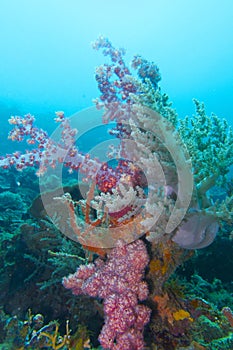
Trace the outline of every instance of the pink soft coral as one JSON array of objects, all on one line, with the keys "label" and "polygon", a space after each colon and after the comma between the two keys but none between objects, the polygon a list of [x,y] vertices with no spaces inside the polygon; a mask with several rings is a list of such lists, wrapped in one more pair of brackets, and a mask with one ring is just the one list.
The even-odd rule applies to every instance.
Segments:
[{"label": "pink soft coral", "polygon": [[98,339],[103,348],[118,350],[122,349],[137,350],[144,348],[143,333],[144,326],[149,322],[150,314],[150,310],[147,306],[137,303],[146,299],[148,295],[148,288],[146,282],[142,280],[144,274],[144,270],[149,261],[149,258],[144,244],[140,239],[126,246],[123,241],[118,241],[117,245],[110,253],[105,262],[99,258],[92,264],[85,266],[80,266],[75,274],[69,276],[63,279],[63,285],[67,288],[72,290],[75,295],[86,294],[95,297],[99,297],[104,299],[105,324]]}]

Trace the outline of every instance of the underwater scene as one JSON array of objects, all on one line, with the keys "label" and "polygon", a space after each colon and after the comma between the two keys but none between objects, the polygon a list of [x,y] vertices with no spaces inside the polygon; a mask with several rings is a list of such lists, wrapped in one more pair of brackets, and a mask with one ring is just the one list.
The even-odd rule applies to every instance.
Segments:
[{"label": "underwater scene", "polygon": [[125,1],[39,0],[1,0],[0,7],[1,64],[0,69],[0,272],[0,350],[113,350],[233,350],[233,76],[232,63],[233,3],[229,0]]}]

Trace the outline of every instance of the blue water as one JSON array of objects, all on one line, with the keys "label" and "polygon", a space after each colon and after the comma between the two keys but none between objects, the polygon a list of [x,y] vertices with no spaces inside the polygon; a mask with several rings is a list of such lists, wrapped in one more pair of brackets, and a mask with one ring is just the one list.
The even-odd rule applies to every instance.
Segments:
[{"label": "blue water", "polygon": [[94,67],[104,61],[101,53],[92,50],[90,43],[102,34],[108,37],[116,47],[123,47],[127,49],[126,58],[130,61],[134,54],[139,54],[159,65],[162,76],[161,86],[169,95],[181,117],[194,112],[192,101],[193,97],[205,102],[208,113],[213,112],[233,123],[232,97],[233,93],[233,72],[232,68],[233,56],[232,34],[233,30],[233,4],[231,0],[186,0],[147,0],[143,1],[131,0],[106,1],[52,0],[33,1],[29,0],[0,0],[0,31],[1,53],[0,76],[1,136],[3,140],[4,121],[14,112],[23,113],[31,112],[37,115],[42,127],[51,127],[50,119],[56,110],[64,110],[68,116],[83,108],[91,106],[93,98],[97,96],[98,92],[94,78]]}]

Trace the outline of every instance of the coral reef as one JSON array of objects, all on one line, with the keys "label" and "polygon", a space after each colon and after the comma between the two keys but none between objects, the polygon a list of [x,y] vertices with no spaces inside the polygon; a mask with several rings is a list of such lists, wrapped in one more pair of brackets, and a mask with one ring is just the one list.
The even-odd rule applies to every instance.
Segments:
[{"label": "coral reef", "polygon": [[[193,250],[210,246],[219,231],[220,238],[216,240],[216,247],[229,238],[232,227],[233,200],[232,183],[229,172],[233,162],[233,132],[226,122],[215,115],[207,116],[203,104],[195,99],[196,115],[191,118],[179,119],[166,94],[162,93],[159,83],[161,76],[157,65],[139,56],[133,58],[131,70],[124,61],[124,50],[115,48],[109,40],[101,36],[92,46],[101,51],[111,62],[96,68],[96,80],[101,95],[94,102],[104,124],[110,123],[109,134],[118,141],[109,150],[106,162],[82,153],[76,145],[77,130],[63,112],[56,112],[55,121],[59,127],[59,139],[54,139],[35,125],[35,118],[28,113],[25,117],[13,116],[9,121],[14,126],[8,137],[13,141],[26,141],[30,147],[26,153],[15,152],[1,157],[0,197],[2,204],[0,223],[3,233],[1,241],[1,269],[3,273],[1,293],[5,313],[19,314],[22,319],[30,306],[39,313],[39,306],[45,309],[50,304],[49,317],[53,320],[58,316],[64,323],[65,315],[70,314],[70,323],[77,329],[77,314],[91,330],[93,324],[98,323],[94,338],[90,335],[91,342],[96,346],[96,338],[105,316],[105,323],[99,336],[100,344],[106,349],[144,349],[148,345],[149,349],[230,349],[232,345],[232,326],[231,297],[218,299],[218,311],[213,304],[220,290],[229,294],[229,285],[220,283],[216,280],[207,281],[196,273],[189,259],[194,262],[202,259],[202,253],[193,254]],[[68,339],[71,333],[66,328],[61,339],[57,324],[46,321],[47,326],[41,326],[32,336],[30,327],[28,339],[21,337],[21,349],[26,348],[27,342],[41,341],[53,349],[69,348]],[[66,183],[62,190],[55,174],[45,180],[42,187],[44,192],[39,194],[38,186],[34,184],[27,189],[27,175],[35,171],[40,178],[50,169],[56,169],[60,163],[68,169],[67,176],[74,172],[82,175],[85,187],[78,182]],[[194,292],[181,291],[180,283],[171,282],[170,278],[181,265],[193,272],[182,282]],[[9,319],[9,329],[15,329],[27,337],[28,328],[18,326],[18,319]],[[70,293],[61,286],[60,279],[70,272],[74,274],[63,279],[63,284],[76,295],[85,294],[85,297],[77,296],[77,305]],[[90,348],[89,343],[78,344],[74,342],[73,348]],[[8,175],[12,171],[8,185],[4,180],[4,171]],[[22,171],[20,180],[11,167]],[[209,290],[212,304],[204,302]],[[87,296],[101,298],[98,304]],[[14,340],[13,334],[6,332],[5,336]],[[88,259],[94,259],[93,264],[87,264]],[[22,284],[27,292],[22,295]],[[97,311],[100,316],[95,323]],[[112,157],[116,163],[109,163]],[[54,188],[48,190],[52,182]],[[78,270],[74,273],[77,264]]]},{"label": "coral reef", "polygon": [[70,334],[69,321],[66,321],[66,332],[64,336],[60,335],[58,322],[53,321],[48,324],[44,325],[44,318],[42,314],[33,315],[29,308],[27,315],[27,319],[23,321],[19,320],[16,316],[8,318],[5,327],[6,336],[4,342],[1,346],[1,349],[16,349],[20,350],[27,349],[47,349],[60,350],[58,349],[68,350],[77,349],[75,350],[90,349],[89,342],[89,331],[83,326],[79,325],[75,333],[71,336]]}]

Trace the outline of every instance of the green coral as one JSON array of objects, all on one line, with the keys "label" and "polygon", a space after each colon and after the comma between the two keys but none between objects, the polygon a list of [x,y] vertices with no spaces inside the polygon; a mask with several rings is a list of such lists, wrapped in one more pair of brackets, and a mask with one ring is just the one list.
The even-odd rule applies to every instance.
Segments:
[{"label": "green coral", "polygon": [[[163,94],[159,86],[156,90],[149,79],[142,81],[132,78],[135,85],[140,93],[136,94],[131,94],[131,99],[136,103],[147,107],[159,113],[175,127],[187,150],[192,164],[195,189],[193,196],[192,206],[195,202],[204,213],[215,218],[222,225],[224,221],[232,225],[233,217],[233,193],[229,191],[229,184],[233,180],[229,178],[229,170],[233,163],[233,132],[227,121],[212,113],[209,117],[206,113],[204,104],[195,99],[193,100],[196,108],[196,114],[191,117],[187,116],[183,119],[178,119],[176,111],[172,108],[172,104],[166,94]],[[158,156],[158,152],[162,147],[157,140],[155,152]],[[147,134],[147,138],[142,141],[146,143],[149,137]],[[167,156],[167,162],[173,162]],[[164,158],[164,155],[159,158]]]},{"label": "green coral", "polygon": [[205,110],[204,104],[195,99],[193,100],[196,107],[196,114],[191,118],[187,116],[184,120],[180,120],[180,124],[178,131],[187,147],[192,160],[194,171],[194,175],[196,183],[200,191],[206,191],[216,183],[221,186],[225,184],[227,179],[225,175],[229,172],[229,168],[233,163],[233,132],[225,119],[221,119],[214,114],[207,116]]},{"label": "green coral", "polygon": [[212,321],[207,317],[203,315],[199,317],[198,322],[198,329],[200,336],[201,339],[204,344],[209,343],[214,340],[218,339],[224,336],[224,332],[223,330],[217,322],[214,322]]},{"label": "green coral", "polygon": [[139,94],[131,94],[132,101],[136,103],[147,107],[159,113],[176,127],[178,123],[178,115],[174,108],[172,108],[172,103],[169,99],[169,97],[166,93],[162,93],[160,86],[156,90],[150,80],[146,78],[144,82],[132,78],[134,83],[137,87],[140,92]]},{"label": "green coral", "polygon": [[[29,254],[24,254],[24,258],[29,260],[33,263],[34,267],[32,274],[28,276],[25,281],[29,281],[39,274],[42,278],[44,270],[50,271],[50,278],[46,275],[43,280],[36,283],[41,289],[50,288],[51,286],[60,285],[62,277],[73,271],[74,272],[79,264],[86,261],[84,257],[84,252],[79,244],[71,240],[69,240],[48,220],[39,220],[36,232],[34,232],[34,239],[32,243],[35,249],[35,241],[37,241],[37,247],[34,251],[32,247]],[[22,232],[24,232],[26,236],[26,241],[29,242],[29,237],[31,234],[33,227],[25,224],[21,226]]]},{"label": "green coral", "polygon": [[22,200],[20,195],[16,193],[13,193],[9,191],[5,191],[5,192],[0,193],[0,201],[1,205],[0,212],[0,220],[7,222],[10,221],[18,221],[20,217],[21,218],[22,214],[26,212],[27,208],[25,204]]},{"label": "green coral", "polygon": [[230,333],[228,336],[215,340],[210,343],[210,349],[213,350],[231,350],[233,347],[233,333]]},{"label": "green coral", "polygon": [[188,150],[192,162],[195,182],[200,193],[208,191],[213,185],[224,186],[229,180],[227,176],[230,167],[233,163],[233,132],[226,119],[222,119],[213,113],[208,117],[206,113],[204,103],[199,102],[197,99],[193,99],[197,113],[191,117],[187,116],[183,119],[178,119],[178,116],[169,99],[168,95],[162,92],[160,87],[155,89],[150,80],[146,79],[142,82],[132,77],[134,83],[137,87],[139,94],[131,94],[132,100],[136,103],[147,107],[159,113],[176,127],[177,130]]},{"label": "green coral", "polygon": [[[207,117],[204,104],[195,99],[196,113],[192,118],[187,117],[181,121],[178,131],[187,147],[193,164],[194,178],[196,185],[198,199],[207,214],[215,217],[220,222],[225,222],[232,223],[233,219],[233,194],[227,195],[228,183],[233,180],[229,180],[229,170],[233,163],[233,131],[225,119],[221,119],[214,114]],[[216,199],[216,193],[221,193],[222,200]]]},{"label": "green coral", "polygon": [[211,350],[228,350],[232,349],[233,343],[233,334],[231,331],[230,326],[221,321],[221,319],[217,320],[211,320],[207,317],[205,315],[201,315],[198,319],[195,325],[195,329],[193,334],[193,338],[200,344],[204,346],[204,348]]}]

